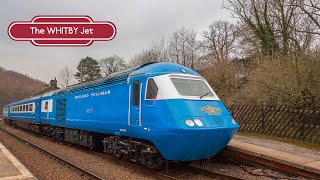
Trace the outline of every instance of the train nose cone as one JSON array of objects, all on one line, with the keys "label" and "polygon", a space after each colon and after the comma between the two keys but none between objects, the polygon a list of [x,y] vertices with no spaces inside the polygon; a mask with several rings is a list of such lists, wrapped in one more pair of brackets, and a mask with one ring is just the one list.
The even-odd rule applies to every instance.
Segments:
[{"label": "train nose cone", "polygon": [[229,142],[238,129],[235,125],[234,127],[225,128],[209,129],[208,128],[202,129],[198,128],[194,129],[183,130],[183,132],[178,132],[174,134],[173,133],[167,134],[163,134],[161,140],[155,144],[165,158],[169,160],[184,161],[189,161],[193,160],[206,159],[211,157],[215,155],[221,151]]}]

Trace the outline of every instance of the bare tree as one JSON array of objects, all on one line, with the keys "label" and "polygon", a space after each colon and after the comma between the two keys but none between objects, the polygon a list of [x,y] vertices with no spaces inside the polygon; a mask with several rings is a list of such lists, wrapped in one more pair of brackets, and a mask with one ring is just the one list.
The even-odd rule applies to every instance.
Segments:
[{"label": "bare tree", "polygon": [[149,48],[146,49],[134,55],[134,57],[130,60],[129,65],[130,66],[136,66],[147,63],[152,62],[159,62],[168,61],[167,48],[164,37],[161,40],[157,41],[153,41],[149,47]]},{"label": "bare tree", "polygon": [[240,23],[241,23],[249,27],[253,34],[255,34],[255,38],[260,41],[260,44],[264,54],[271,55],[274,51],[278,50],[279,46],[278,42],[276,40],[274,27],[272,26],[273,22],[271,22],[270,16],[269,5],[266,0],[252,0],[248,1],[244,0],[228,0],[229,4],[228,8],[233,12],[233,15],[240,19]]},{"label": "bare tree", "polygon": [[64,68],[60,70],[59,74],[59,78],[58,82],[61,87],[64,88],[72,84],[74,79],[74,75],[73,70],[66,66]]},{"label": "bare tree", "polygon": [[152,51],[154,55],[154,59],[157,59],[155,60],[161,62],[168,61],[167,52],[167,48],[165,40],[165,38],[163,38],[157,41],[153,41],[150,47],[150,51]]},{"label": "bare tree", "polygon": [[107,76],[112,73],[119,71],[126,68],[126,66],[123,58],[120,57],[116,55],[113,55],[113,56],[102,59],[99,62],[102,72],[106,76]]},{"label": "bare tree", "polygon": [[248,29],[253,36],[248,35],[248,31],[244,32],[243,38],[249,37],[253,39],[246,42],[259,42],[259,46],[260,50],[256,50],[263,53],[263,55],[273,55],[279,52],[285,55],[291,52],[295,52],[297,51],[302,52],[309,46],[312,41],[312,37],[310,34],[302,33],[294,30],[298,28],[304,31],[312,28],[310,22],[305,18],[305,14],[297,7],[297,0],[276,0],[272,1],[264,0],[228,0],[229,4],[227,8],[232,11],[234,16],[238,18],[242,27],[248,27]]},{"label": "bare tree", "polygon": [[235,25],[230,23],[226,21],[216,21],[209,26],[209,30],[208,31],[204,31],[202,37],[204,38],[201,42],[201,47],[204,52],[204,56],[212,62],[217,61],[229,60],[231,54],[235,47],[236,34],[236,30]]},{"label": "bare tree", "polygon": [[192,30],[187,29],[183,27],[182,27],[172,34],[172,35],[169,41],[168,49],[168,53],[170,57],[172,62],[178,63],[191,68],[194,69],[195,63],[196,63],[197,55],[198,45],[196,41],[196,32]]},{"label": "bare tree", "polygon": [[297,5],[302,11],[302,12],[306,14],[310,20],[314,23],[317,28],[312,31],[309,32],[312,33],[320,35],[320,1],[316,0],[296,0]]}]

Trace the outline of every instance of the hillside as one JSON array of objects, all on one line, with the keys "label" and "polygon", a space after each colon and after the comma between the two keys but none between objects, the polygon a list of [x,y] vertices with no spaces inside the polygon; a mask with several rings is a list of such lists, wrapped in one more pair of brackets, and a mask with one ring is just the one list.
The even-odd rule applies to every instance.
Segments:
[{"label": "hillside", "polygon": [[0,67],[0,107],[1,109],[0,114],[2,114],[2,107],[7,104],[12,102],[26,98],[31,96],[43,89],[44,82],[34,79],[20,73],[9,70],[3,69],[5,68]]}]

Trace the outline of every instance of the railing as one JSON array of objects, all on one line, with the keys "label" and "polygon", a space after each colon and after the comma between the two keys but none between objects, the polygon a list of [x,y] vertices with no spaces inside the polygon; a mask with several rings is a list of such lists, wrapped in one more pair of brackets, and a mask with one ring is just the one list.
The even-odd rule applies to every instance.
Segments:
[{"label": "railing", "polygon": [[264,106],[242,105],[229,105],[227,107],[236,120],[240,126],[240,132],[253,133],[276,136],[277,137],[292,139],[304,141],[311,143],[315,143],[320,144],[320,115],[319,111],[307,110],[302,110],[294,109],[284,106]]}]

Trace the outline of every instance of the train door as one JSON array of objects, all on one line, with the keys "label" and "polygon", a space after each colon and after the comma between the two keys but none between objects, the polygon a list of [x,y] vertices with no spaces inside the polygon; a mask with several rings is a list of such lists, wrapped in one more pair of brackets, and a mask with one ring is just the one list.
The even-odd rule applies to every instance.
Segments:
[{"label": "train door", "polygon": [[67,101],[66,98],[59,98],[61,99],[57,99],[56,102],[56,120],[59,121],[65,121],[66,119],[66,105]]},{"label": "train door", "polygon": [[33,106],[35,113],[35,117],[37,122],[40,123],[40,111],[41,113],[40,104],[40,100],[35,101],[35,104],[33,105],[34,107]]},{"label": "train door", "polygon": [[50,99],[46,100],[42,100],[41,103],[41,122],[44,123],[49,123],[50,119],[53,119],[51,114],[52,114],[53,103],[53,99]]},{"label": "train door", "polygon": [[140,127],[142,122],[141,119],[141,109],[142,91],[142,84],[139,80],[135,80],[130,86],[129,89],[130,93],[129,100],[129,111],[128,122],[131,127]]}]

